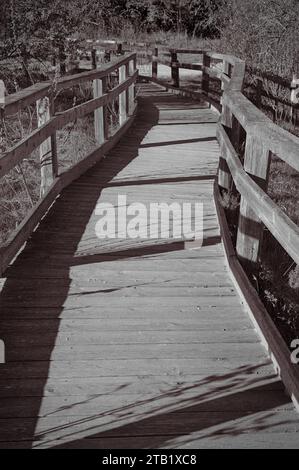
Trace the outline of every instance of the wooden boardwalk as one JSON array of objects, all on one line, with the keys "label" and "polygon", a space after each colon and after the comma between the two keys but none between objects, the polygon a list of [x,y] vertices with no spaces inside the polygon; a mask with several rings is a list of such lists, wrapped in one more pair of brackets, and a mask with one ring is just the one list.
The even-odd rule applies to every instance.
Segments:
[{"label": "wooden boardwalk", "polygon": [[[63,191],[23,250],[8,269],[1,285],[0,308],[0,331],[6,344],[7,364],[1,367],[0,390],[0,447],[5,448],[162,448],[299,447],[299,417],[284,390],[231,282],[226,265],[213,198],[213,184],[219,158],[219,147],[215,136],[217,116],[201,104],[169,94],[154,84],[144,84],[141,89],[139,114],[133,127],[104,161],[97,165]],[[118,194],[127,195],[127,202],[169,202],[200,201],[204,203],[204,243],[200,250],[189,250],[184,241],[97,240],[94,224],[100,219],[94,212],[98,202],[116,203]]]}]

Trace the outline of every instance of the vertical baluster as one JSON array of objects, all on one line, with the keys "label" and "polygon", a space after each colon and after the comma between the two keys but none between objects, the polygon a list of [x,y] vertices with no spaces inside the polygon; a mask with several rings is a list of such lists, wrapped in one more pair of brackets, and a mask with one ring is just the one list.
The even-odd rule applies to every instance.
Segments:
[{"label": "vertical baluster", "polygon": [[[128,112],[129,116],[132,115],[133,112],[135,107],[135,86],[133,82],[132,86],[131,84],[128,91]],[[132,76],[135,72],[135,60],[130,60],[129,65],[129,75]]]},{"label": "vertical baluster", "polygon": [[5,101],[5,85],[3,81],[1,79],[0,82],[0,116],[1,118],[3,113],[4,115]]},{"label": "vertical baluster", "polygon": [[[95,139],[97,144],[100,145],[104,143],[107,137],[106,109],[103,107],[98,107],[94,112],[94,121]],[[93,80],[93,98],[97,98],[102,96],[106,91],[106,78],[102,79],[97,79]],[[97,69],[97,58],[96,51],[94,48],[92,51],[92,63],[93,69]]]},{"label": "vertical baluster", "polygon": [[211,59],[204,51],[203,56],[203,64],[202,83],[202,89],[204,93],[209,94],[209,75],[206,69],[211,67]]},{"label": "vertical baluster", "polygon": [[152,77],[155,81],[158,77],[158,50],[157,46],[154,50],[154,54],[152,56]]}]

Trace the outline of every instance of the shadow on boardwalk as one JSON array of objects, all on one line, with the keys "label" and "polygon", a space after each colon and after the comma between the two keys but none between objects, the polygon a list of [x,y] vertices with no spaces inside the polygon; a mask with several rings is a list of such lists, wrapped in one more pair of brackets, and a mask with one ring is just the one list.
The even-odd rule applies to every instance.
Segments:
[{"label": "shadow on boardwalk", "polygon": [[[284,424],[271,419],[271,410],[290,401],[277,386],[275,377],[258,375],[263,366],[237,368],[228,374],[212,375],[188,385],[177,383],[162,393],[154,393],[151,398],[140,399],[128,405],[112,406],[100,413],[89,412],[83,417],[77,415],[76,406],[88,404],[99,397],[99,393],[87,395],[71,405],[64,405],[63,399],[57,404],[54,412],[40,411],[51,366],[51,357],[59,331],[59,326],[64,304],[70,296],[71,278],[70,273],[71,267],[101,262],[182,250],[185,243],[179,242],[114,251],[112,256],[95,251],[78,256],[78,247],[103,190],[114,185],[111,180],[137,156],[140,145],[148,131],[159,122],[159,107],[170,108],[175,98],[160,91],[153,98],[145,95],[141,99],[141,111],[134,126],[124,138],[130,137],[130,150],[119,158],[113,156],[113,165],[108,158],[86,174],[92,176],[97,169],[101,176],[89,186],[85,195],[83,183],[81,191],[73,191],[71,186],[62,193],[29,241],[26,247],[6,272],[7,277],[0,296],[0,323],[1,337],[6,343],[7,362],[0,370],[0,447],[7,447],[7,443],[16,446],[29,447],[36,446],[58,447],[59,439],[62,447],[158,447],[164,446],[174,436],[188,440],[190,434],[207,430],[213,426],[228,425],[226,435],[231,436],[240,431],[240,423],[234,424],[233,420],[269,410],[269,422],[265,414],[253,423],[253,432]],[[213,234],[204,241],[205,246],[219,245],[220,237]],[[186,181],[201,180],[206,184],[214,177],[206,175],[187,177]],[[258,398],[272,387],[276,390],[266,402]],[[177,178],[165,178],[155,179],[155,184],[165,182],[178,182]],[[42,351],[41,356],[33,352],[34,359],[28,360],[32,351],[39,351],[40,347]],[[109,423],[103,430],[102,417],[108,417]],[[53,320],[45,332],[45,317]],[[48,419],[50,414],[58,419],[57,424]],[[21,402],[29,397],[27,409]],[[145,180],[141,184],[151,184],[151,180]],[[183,100],[178,103],[182,110],[184,106]],[[39,427],[39,418],[45,422]],[[60,373],[65,373],[61,366]],[[109,291],[105,289],[96,293]],[[84,294],[80,291],[78,298]],[[226,413],[226,409],[234,410]],[[185,181],[181,176],[180,182]]]}]

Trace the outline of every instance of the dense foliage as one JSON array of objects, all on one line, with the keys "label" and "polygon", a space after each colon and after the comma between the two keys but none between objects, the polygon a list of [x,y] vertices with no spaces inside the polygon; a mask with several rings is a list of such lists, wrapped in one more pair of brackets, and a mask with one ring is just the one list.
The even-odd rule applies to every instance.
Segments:
[{"label": "dense foliage", "polygon": [[36,55],[42,56],[47,53],[50,47],[58,47],[66,36],[75,34],[80,37],[85,34],[99,33],[99,31],[106,34],[117,34],[127,26],[137,32],[141,31],[152,32],[160,30],[169,31],[183,31],[188,34],[202,36],[213,35],[217,33],[217,21],[215,15],[219,1],[209,0],[102,0],[3,0],[0,6],[0,36],[2,57],[8,57],[16,53]]}]

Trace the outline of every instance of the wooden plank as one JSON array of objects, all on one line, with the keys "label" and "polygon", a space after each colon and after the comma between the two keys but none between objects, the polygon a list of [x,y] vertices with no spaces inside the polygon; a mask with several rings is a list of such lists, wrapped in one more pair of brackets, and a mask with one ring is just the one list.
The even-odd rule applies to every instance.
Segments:
[{"label": "wooden plank", "polygon": [[[45,139],[39,147],[40,162],[41,168],[41,174],[40,195],[41,199],[46,193],[51,186],[53,182],[53,176],[52,153],[52,142],[50,138]],[[41,127],[49,122],[51,118],[50,113],[50,100],[48,97],[44,97],[36,102],[38,127]],[[29,155],[27,153],[24,157]]]},{"label": "wooden plank", "polygon": [[286,386],[287,391],[298,409],[299,400],[299,375],[297,366],[290,361],[290,352],[288,347],[262,302],[259,298],[256,291],[249,280],[238,260],[233,246],[223,208],[220,204],[218,189],[215,184],[215,200],[224,243],[225,251],[230,269],[234,280],[240,291],[248,308],[251,313],[251,317],[256,325],[258,333],[268,348],[275,365],[281,375]]},{"label": "wooden plank", "polygon": [[299,247],[299,227],[293,222],[289,218],[253,180],[246,174],[234,149],[227,136],[225,138],[225,132],[221,133],[223,140],[222,142],[225,147],[227,152],[225,156],[230,170],[233,176],[235,184],[239,192],[248,203],[254,213],[251,217],[258,218],[264,223],[274,236],[297,264],[299,261],[298,253]]},{"label": "wooden plank", "polygon": [[[103,107],[100,107],[94,111],[94,116],[95,138],[96,142],[99,146],[105,142],[105,133],[104,118],[104,114]],[[103,95],[103,84],[101,79],[97,79],[93,81],[93,98],[97,98]]]},{"label": "wooden plank", "polygon": [[[7,335],[7,346],[14,345],[33,347],[38,346],[44,346],[53,347],[53,338],[55,335],[55,344],[60,345],[71,345],[75,348],[76,346],[85,345],[101,344],[105,345],[134,344],[152,344],[154,348],[156,344],[179,344],[194,343],[209,344],[212,349],[214,343],[236,343],[241,344],[254,343],[258,346],[258,337],[254,329],[231,330],[223,329],[203,330],[199,331],[185,330],[143,330],[137,333],[130,330],[121,330],[117,331],[107,330],[91,331],[85,332],[81,330],[80,332],[68,333],[59,331],[50,335],[45,335],[38,332],[25,337],[24,334],[13,334],[11,338]],[[53,310],[58,318],[57,311]],[[60,312],[65,313],[65,311],[60,309]]]},{"label": "wooden plank", "polygon": [[[124,55],[120,60],[119,56],[107,64],[103,65],[99,68],[91,71],[83,72],[74,75],[61,77],[57,83],[57,89],[59,90],[66,89],[79,84],[103,78],[113,72],[120,66],[131,60],[136,58],[136,54],[129,53]],[[48,95],[51,83],[47,82],[39,83],[18,92],[10,95],[6,97],[4,110],[5,116],[8,116],[14,114],[42,98]]]},{"label": "wooden plank", "polygon": [[8,151],[3,153],[0,158],[0,177],[2,177],[6,174],[19,163],[22,159],[27,157],[38,147],[54,133],[56,129],[55,120],[57,118],[52,118],[37,129],[33,131],[30,135],[22,140],[11,149]]},{"label": "wooden plank", "polygon": [[[146,392],[142,395],[134,393],[129,395],[124,393],[120,396],[94,394],[93,398],[89,395],[81,395],[74,397],[50,397],[44,398],[38,417],[53,415],[57,418],[72,417],[80,417],[89,418],[96,409],[100,409],[103,415],[112,413],[112,410],[130,409],[134,411],[147,402],[147,413],[154,412],[157,407],[168,407],[168,414],[171,415],[170,409],[175,405],[176,397],[166,393],[162,393],[158,400],[155,394]],[[211,389],[209,399],[198,404],[198,411],[193,411],[199,420],[202,413],[214,413],[229,412],[233,414],[239,412],[244,414],[264,411],[266,407],[274,413],[279,411],[283,413],[292,411],[292,403],[287,401],[283,391],[264,391],[262,401],[261,399],[260,390],[245,390],[239,392],[243,396],[242,400],[233,400],[229,394],[223,393],[214,394]],[[2,398],[0,404],[0,420],[6,419],[27,418],[35,415],[37,398],[26,397],[20,398]],[[182,392],[186,401],[198,403],[198,389],[186,393]],[[184,414],[189,412],[183,408],[175,412],[178,418],[184,419]],[[158,429],[154,430],[154,423],[146,429],[148,433],[160,433]],[[180,426],[175,427],[173,422],[172,434],[180,433]],[[132,434],[138,426],[132,423]],[[62,398],[65,404],[61,407]],[[213,400],[213,395],[217,397]]]},{"label": "wooden plank", "polygon": [[[257,434],[255,419],[267,423],[261,432],[268,443],[278,434],[280,438],[285,435],[283,441],[287,443],[290,438],[294,446],[295,440],[291,437],[296,437],[298,444],[298,425],[291,411],[277,412],[273,411],[272,417],[268,417],[272,408],[266,406],[264,411],[228,411],[217,411],[213,412],[204,410],[204,405],[196,402],[180,412],[162,407],[164,411],[161,415],[156,411],[149,411],[148,416],[141,414],[138,418],[138,412],[142,413],[142,407],[128,408],[132,413],[131,418],[124,415],[126,408],[119,412],[118,423],[113,420],[112,413],[105,416],[94,416],[91,423],[80,420],[75,420],[71,417],[40,417],[36,431],[36,446],[40,446],[44,443],[50,447],[54,447],[54,440],[57,439],[56,445],[63,447],[64,443],[80,447],[83,438],[88,440],[103,439],[103,444],[107,445],[107,438],[128,437],[136,443],[136,436],[147,437],[148,444],[144,443],[146,449],[152,441],[158,443],[159,447],[177,437],[181,437],[183,442],[195,440],[200,431],[204,431],[207,438],[211,433],[210,428],[217,427],[220,432],[221,427],[225,428],[229,425],[240,430],[240,434],[246,436],[248,448],[252,434]],[[10,419],[1,419],[1,432],[0,439],[8,441],[15,440],[18,435],[20,440],[27,440],[34,423],[34,418],[12,418]],[[212,439],[213,445],[217,449],[217,433]],[[230,438],[228,430],[224,435],[227,439]],[[240,393],[239,401],[242,399],[242,393]],[[216,402],[211,400],[211,406]],[[290,432],[286,423],[289,423]],[[281,403],[284,398],[280,397]]]},{"label": "wooden plank", "polygon": [[[121,93],[135,81],[137,77],[137,71],[135,74],[123,83],[117,86],[106,95],[94,99],[58,114],[58,115],[48,120],[37,129],[24,139],[17,144],[11,149],[3,154],[0,158],[0,177],[4,176],[24,158],[28,157],[34,150],[45,142],[46,147],[43,151],[47,156],[50,143],[49,139],[55,132],[55,131],[63,127],[71,121],[81,118],[90,113],[99,107],[111,102]],[[45,108],[47,111],[47,106]]]},{"label": "wooden plank", "polygon": [[[175,392],[176,386],[187,394],[191,391],[197,395],[199,389],[201,394],[211,393],[217,391],[217,386],[213,383],[209,383],[206,376],[197,376],[195,379],[191,377],[182,377],[179,386],[175,378],[159,376],[147,377],[143,376],[133,380],[127,377],[112,377],[105,380],[95,377],[87,378],[53,379],[48,381],[45,388],[43,379],[30,379],[24,380],[16,379],[12,379],[8,382],[0,379],[0,397],[12,398],[13,397],[76,397],[88,392],[89,395],[99,395],[121,397],[123,393],[126,395],[137,394],[141,395],[148,394],[154,394],[158,390],[160,393]],[[258,379],[258,383],[266,391],[284,391],[284,387],[281,381],[274,377],[270,378]],[[243,390],[252,386],[251,379],[248,375],[239,373],[239,387]],[[231,385],[230,377],[220,376],[218,376],[222,386],[228,389]]]},{"label": "wooden plank", "polygon": [[[223,373],[234,373],[235,370],[241,367],[250,369],[251,361],[247,361],[239,358],[224,359],[220,361],[217,359],[166,359],[155,359],[105,360],[52,361],[50,369],[48,361],[29,361],[5,364],[1,366],[2,371],[1,376],[6,380],[18,378],[38,378],[42,377],[46,378],[97,377],[126,376],[136,377],[141,375],[146,376],[166,375],[179,377],[185,375],[211,375],[219,373],[219,362],[221,362],[221,369]],[[273,367],[269,359],[267,363],[264,358],[253,361],[258,371],[260,377],[273,376]]]},{"label": "wooden plank", "polygon": [[[170,434],[149,437],[147,436],[122,437],[79,439],[62,443],[58,439],[50,443],[37,441],[33,444],[33,448],[45,449],[51,447],[65,449],[75,449],[79,447],[83,449],[101,449],[105,450],[110,449],[146,449],[150,445],[151,448],[157,448],[172,449],[175,447],[189,450],[191,445],[193,449],[279,449],[298,449],[298,437],[295,433],[287,435],[287,441],[285,432],[279,432],[271,434],[264,432],[239,433],[233,440],[224,433],[220,427],[220,431],[214,430],[212,437],[206,431],[196,433],[196,435],[188,438],[169,435]],[[19,441],[12,440],[8,442],[0,443],[0,448],[9,449],[26,449],[31,448],[32,442],[27,440]]]},{"label": "wooden plank", "polygon": [[159,51],[157,47],[156,46],[153,52],[152,59],[152,70],[151,74],[153,79],[157,79],[158,77],[158,57]]},{"label": "wooden plank", "polygon": [[[0,412],[0,440],[6,445],[52,447],[56,446],[85,447],[90,440],[97,446],[122,442],[125,446],[136,445],[136,434],[161,447],[173,439],[186,441],[219,430],[224,443],[233,427],[245,434],[243,445],[272,443],[272,434],[277,433],[285,446],[287,434],[293,444],[298,430],[298,418],[284,393],[267,353],[260,344],[254,327],[244,313],[242,305],[227,275],[212,196],[219,151],[214,140],[216,125],[177,124],[195,119],[205,123],[213,113],[186,99],[182,101],[152,85],[151,92],[147,86],[139,91],[139,102],[143,110],[131,131],[113,152],[104,145],[106,159],[64,190],[46,215],[25,248],[7,271],[7,279],[0,283],[1,305],[0,327],[5,337],[9,362],[1,368],[0,395],[4,400]],[[130,202],[203,200],[205,204],[204,223],[206,245],[199,250],[186,250],[183,241],[175,244],[166,239],[164,245],[157,240],[150,244],[142,241],[108,240],[99,243],[94,234],[95,208],[98,202],[111,202],[122,189]],[[254,423],[255,419],[268,420],[259,441]],[[85,163],[62,180],[69,183],[86,168]],[[174,122],[165,129],[161,124],[169,121],[170,112]],[[233,160],[232,168],[236,175],[240,166]],[[170,151],[166,151],[161,143],[172,143]],[[181,140],[195,140],[185,144]]]},{"label": "wooden plank", "polygon": [[[241,197],[240,210],[236,248],[239,257],[247,264],[251,266],[257,266],[259,255],[263,237],[263,233],[264,227],[260,220],[256,215],[249,200]],[[268,148],[262,140],[258,140],[247,132],[244,162],[244,169],[261,188],[266,192],[268,182],[270,159],[270,154]]]},{"label": "wooden plank", "polygon": [[200,343],[190,344],[169,344],[165,345],[156,343],[155,348],[150,344],[100,345],[102,344],[91,345],[87,344],[72,346],[56,345],[53,352],[51,347],[43,346],[37,346],[25,347],[8,348],[6,356],[6,362],[27,361],[47,361],[50,356],[52,361],[101,360],[107,358],[119,360],[130,359],[185,359],[207,359],[240,358],[254,361],[265,357],[265,351],[262,347],[258,347],[257,343],[248,343],[242,346],[241,352],[239,343],[234,344],[226,343],[214,344],[213,348],[205,344]]}]

